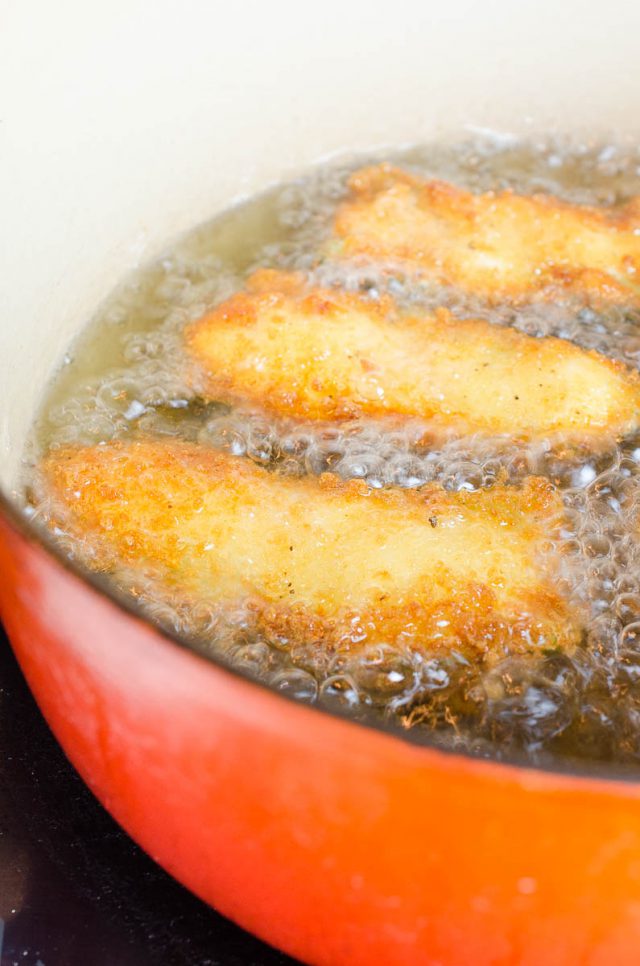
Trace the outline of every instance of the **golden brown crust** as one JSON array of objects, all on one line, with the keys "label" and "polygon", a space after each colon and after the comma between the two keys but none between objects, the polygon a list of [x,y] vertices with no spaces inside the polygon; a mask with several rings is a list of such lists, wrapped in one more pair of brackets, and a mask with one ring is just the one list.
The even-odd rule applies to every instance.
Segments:
[{"label": "golden brown crust", "polygon": [[488,491],[451,493],[432,483],[419,491],[372,491],[362,482],[344,482],[334,477],[286,479],[240,459],[189,443],[140,441],[55,451],[43,462],[43,477],[56,509],[54,522],[93,547],[95,568],[109,571],[125,565],[157,578],[163,586],[221,609],[247,606],[259,631],[289,641],[306,641],[328,649],[352,649],[368,642],[402,643],[436,652],[454,648],[489,658],[546,647],[573,648],[581,633],[576,615],[555,589],[556,533],[563,514],[561,501],[547,480],[531,479],[521,488],[497,485]]},{"label": "golden brown crust", "polygon": [[557,338],[536,339],[514,330],[477,319],[458,320],[442,309],[431,316],[412,317],[401,312],[390,297],[373,300],[354,293],[305,286],[304,277],[269,270],[257,273],[243,290],[188,327],[184,339],[204,378],[204,393],[214,399],[254,405],[281,415],[312,420],[337,420],[362,416],[397,419],[414,417],[425,422],[434,436],[475,433],[491,436],[506,434],[523,439],[558,438],[571,442],[608,442],[637,428],[640,414],[640,377],[621,364]]},{"label": "golden brown crust", "polygon": [[339,241],[342,256],[362,256],[396,263],[446,285],[457,286],[494,301],[507,299],[516,301],[536,295],[551,297],[565,290],[600,301],[640,305],[640,202],[638,198],[616,209],[603,209],[569,203],[547,195],[522,196],[508,190],[475,194],[446,182],[425,179],[386,163],[358,170],[349,180],[353,196],[340,206],[335,221],[335,234]]}]

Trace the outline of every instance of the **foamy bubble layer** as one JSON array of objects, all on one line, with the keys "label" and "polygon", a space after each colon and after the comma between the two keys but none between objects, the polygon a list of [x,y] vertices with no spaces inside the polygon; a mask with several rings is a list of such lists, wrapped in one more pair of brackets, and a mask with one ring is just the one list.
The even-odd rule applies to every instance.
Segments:
[{"label": "foamy bubble layer", "polygon": [[[408,309],[429,311],[442,304],[459,317],[472,315],[540,337],[553,334],[637,368],[640,364],[639,313],[616,306],[602,313],[572,297],[523,307],[495,306],[389,268],[319,259],[337,203],[346,195],[346,177],[363,159],[318,168],[295,183],[279,187],[195,230],[155,263],[139,271],[109,299],[66,358],[39,414],[25,460],[26,507],[32,519],[47,521],[52,513],[47,497],[33,499],[34,469],[41,454],[51,449],[143,435],[200,441],[288,475],[331,473],[367,481],[371,486],[416,488],[435,480],[450,490],[476,490],[506,480],[516,483],[533,474],[549,477],[561,491],[567,513],[561,536],[565,552],[559,580],[565,595],[581,603],[589,614],[582,646],[570,656],[551,649],[536,657],[509,657],[490,667],[470,663],[461,653],[433,656],[428,647],[375,645],[332,656],[309,641],[284,642],[256,637],[242,608],[220,615],[206,603],[171,595],[150,577],[121,569],[109,578],[156,622],[296,700],[318,704],[365,720],[384,720],[441,745],[501,759],[523,754],[532,762],[547,763],[559,757],[640,763],[640,545],[636,536],[639,508],[640,438],[626,439],[608,453],[566,450],[543,441],[524,446],[507,439],[466,438],[433,445],[417,420],[397,427],[364,419],[335,426],[274,419],[255,411],[204,401],[183,349],[182,328],[240,288],[250,271],[267,266],[306,272],[313,283],[365,292],[374,299],[387,292]],[[640,192],[640,153],[614,145],[567,144],[557,139],[525,145],[485,137],[454,146],[432,145],[389,156],[420,173],[452,180],[475,190],[509,187],[526,192],[543,191],[580,203],[614,205]],[[64,552],[92,567],[92,548],[56,531]]]}]

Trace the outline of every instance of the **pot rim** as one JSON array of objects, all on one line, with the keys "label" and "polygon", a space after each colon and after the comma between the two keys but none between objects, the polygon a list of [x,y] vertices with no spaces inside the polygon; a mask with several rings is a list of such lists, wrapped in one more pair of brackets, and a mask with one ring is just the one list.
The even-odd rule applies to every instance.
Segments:
[{"label": "pot rim", "polygon": [[29,520],[16,501],[0,486],[0,516],[5,518],[13,530],[30,544],[35,545],[75,578],[108,601],[126,615],[132,617],[173,645],[188,651],[217,668],[248,684],[259,688],[278,699],[293,703],[311,713],[327,716],[373,732],[414,747],[441,754],[450,759],[460,759],[467,764],[473,764],[482,769],[521,773],[532,772],[549,777],[555,776],[580,782],[595,781],[611,786],[612,791],[618,786],[640,786],[640,772],[636,766],[612,765],[597,761],[584,762],[573,758],[560,759],[552,763],[540,764],[531,761],[522,754],[513,754],[501,759],[485,757],[464,749],[453,749],[439,744],[427,735],[416,736],[413,731],[382,720],[357,720],[346,711],[315,704],[309,704],[277,690],[258,678],[252,677],[218,655],[205,649],[194,639],[178,634],[161,620],[152,620],[135,600],[128,597],[106,578],[90,570],[66,555],[50,534],[41,527]]}]

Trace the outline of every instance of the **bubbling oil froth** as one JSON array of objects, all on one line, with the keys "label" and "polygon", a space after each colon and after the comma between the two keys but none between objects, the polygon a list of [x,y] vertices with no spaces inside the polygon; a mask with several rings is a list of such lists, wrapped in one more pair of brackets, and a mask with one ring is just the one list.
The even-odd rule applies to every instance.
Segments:
[{"label": "bubbling oil froth", "polygon": [[[158,262],[139,273],[113,296],[61,371],[45,402],[27,454],[27,492],[33,494],[34,466],[43,450],[141,435],[186,439],[222,448],[280,473],[294,475],[328,473],[365,480],[370,486],[415,488],[435,480],[451,491],[482,489],[504,479],[516,483],[533,474],[551,478],[561,493],[567,515],[560,539],[564,552],[559,580],[565,593],[588,609],[584,644],[571,656],[550,650],[536,657],[509,657],[488,668],[470,663],[461,653],[435,657],[428,649],[375,644],[332,655],[305,641],[284,642],[256,637],[243,606],[220,615],[206,603],[171,594],[151,577],[121,569],[110,578],[162,626],[291,697],[342,711],[363,720],[383,719],[437,743],[495,758],[521,754],[543,763],[560,756],[640,762],[640,550],[638,540],[640,438],[627,439],[604,455],[574,449],[567,454],[543,441],[522,446],[506,438],[473,437],[430,445],[423,425],[415,421],[396,426],[363,419],[339,425],[301,424],[202,400],[182,345],[182,328],[240,288],[248,273],[265,266],[305,272],[312,283],[365,292],[374,299],[387,292],[409,310],[429,311],[444,304],[456,316],[475,316],[540,337],[554,334],[638,368],[640,361],[639,313],[615,307],[603,314],[571,298],[517,308],[490,307],[473,297],[357,261],[347,265],[318,259],[337,202],[346,196],[346,178],[360,160],[325,167],[195,231]],[[488,140],[450,147],[439,145],[409,151],[397,159],[420,173],[447,178],[476,190],[509,187],[525,191],[546,191],[579,203],[612,204],[640,191],[640,156],[611,146],[568,145],[553,140],[526,146]],[[92,567],[92,548],[58,531],[63,550]],[[27,501],[27,512],[46,521],[54,510],[40,493]]]}]

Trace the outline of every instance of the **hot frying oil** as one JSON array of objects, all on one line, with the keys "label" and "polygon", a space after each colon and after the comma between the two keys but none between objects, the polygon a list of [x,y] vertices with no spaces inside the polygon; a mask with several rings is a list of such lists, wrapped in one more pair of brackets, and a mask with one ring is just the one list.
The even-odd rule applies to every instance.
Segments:
[{"label": "hot frying oil", "polygon": [[[582,645],[570,656],[553,648],[535,656],[507,657],[492,665],[475,665],[461,654],[433,655],[427,642],[420,648],[379,644],[335,655],[323,653],[306,641],[274,642],[248,632],[241,613],[219,616],[206,603],[172,596],[151,578],[120,568],[109,575],[125,592],[137,598],[151,618],[300,700],[341,708],[359,719],[382,718],[431,742],[492,757],[523,756],[541,764],[564,758],[640,763],[640,544],[637,532],[640,437],[627,438],[605,452],[564,452],[544,441],[527,445],[470,437],[433,446],[417,444],[416,426],[392,430],[367,419],[330,427],[280,420],[200,398],[183,346],[182,329],[243,286],[246,277],[260,266],[303,271],[315,282],[367,293],[370,298],[387,291],[403,306],[427,311],[444,304],[457,316],[480,317],[536,336],[555,335],[638,368],[640,361],[640,314],[627,308],[594,309],[570,299],[514,306],[488,306],[482,299],[372,266],[338,263],[322,257],[337,204],[347,196],[346,179],[355,168],[380,158],[361,158],[319,167],[295,182],[278,186],[198,227],[155,262],[137,271],[116,290],[72,347],[47,392],[32,433],[25,461],[25,505],[32,518],[46,518],[50,508],[35,484],[38,457],[53,448],[141,436],[183,439],[221,448],[284,474],[329,473],[366,480],[371,486],[415,488],[434,480],[451,490],[487,488],[499,479],[516,482],[531,474],[548,476],[560,490],[565,507],[566,592],[588,612]],[[554,139],[533,143],[487,138],[386,153],[385,158],[426,176],[445,179],[477,191],[510,187],[523,193],[546,192],[577,203],[612,206],[640,193],[640,154],[612,145],[569,144]],[[91,549],[59,531],[58,538],[67,552],[91,566]]]}]

